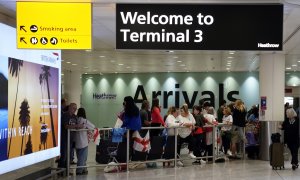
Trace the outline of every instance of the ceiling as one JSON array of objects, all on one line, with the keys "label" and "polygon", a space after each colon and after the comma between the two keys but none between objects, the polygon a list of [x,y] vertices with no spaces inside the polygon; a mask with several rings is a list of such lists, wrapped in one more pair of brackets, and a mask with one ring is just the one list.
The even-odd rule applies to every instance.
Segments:
[{"label": "ceiling", "polygon": [[[286,57],[286,71],[300,71],[300,20],[300,1],[296,0],[275,1],[273,0],[210,0],[212,1],[194,0],[185,1],[179,0],[92,0],[93,4],[93,43],[91,51],[79,50],[62,50],[62,66],[63,72],[70,71],[76,71],[84,74],[127,73],[170,72],[215,72],[238,71],[257,71],[259,68],[259,54],[265,52],[253,51],[237,51],[233,52],[225,51],[202,51],[198,50],[194,51],[175,51],[143,50],[115,50],[115,43],[116,39],[115,32],[115,3],[198,3],[276,3],[280,2],[284,4],[284,20],[283,51],[278,53],[283,53]],[[15,0],[0,0],[0,20],[15,27]]]}]

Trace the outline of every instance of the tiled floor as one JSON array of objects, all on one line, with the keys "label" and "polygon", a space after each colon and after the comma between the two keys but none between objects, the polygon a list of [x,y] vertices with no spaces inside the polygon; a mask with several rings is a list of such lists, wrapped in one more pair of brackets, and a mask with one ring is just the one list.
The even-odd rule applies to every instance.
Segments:
[{"label": "tiled floor", "polygon": [[[157,168],[147,168],[142,165],[141,164],[138,168],[132,169],[128,172],[110,173],[104,173],[102,168],[89,168],[88,171],[89,171],[88,175],[70,176],[69,179],[88,180],[94,180],[92,179],[103,180],[119,180],[123,179],[134,180],[138,179],[149,180],[180,180],[203,179],[209,179],[216,180],[220,179],[225,180],[269,180],[267,179],[276,180],[300,180],[300,169],[293,171],[289,162],[287,160],[285,163],[285,170],[272,170],[271,166],[270,166],[268,161],[252,160],[237,160],[227,161],[224,163],[218,163],[202,165],[192,165],[191,160],[184,161],[185,167],[181,167],[175,168],[172,167],[164,168],[160,162]],[[89,164],[95,164],[95,146],[90,144],[89,151]],[[60,178],[63,179],[67,179],[69,178]]]}]

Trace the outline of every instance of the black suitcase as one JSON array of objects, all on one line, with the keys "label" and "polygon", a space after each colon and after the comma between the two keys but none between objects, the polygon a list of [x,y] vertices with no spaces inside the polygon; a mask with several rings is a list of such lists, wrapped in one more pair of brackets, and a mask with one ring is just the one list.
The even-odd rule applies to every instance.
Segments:
[{"label": "black suitcase", "polygon": [[278,169],[276,168],[284,169],[284,145],[281,143],[272,143],[269,148],[270,156],[270,164],[272,167],[272,169]]},{"label": "black suitcase", "polygon": [[108,151],[108,147],[117,147],[117,143],[114,143],[110,140],[112,139],[101,139],[99,143],[100,144],[96,146],[96,159],[95,159],[97,163],[101,164],[105,164],[109,163],[110,159],[110,156]]}]

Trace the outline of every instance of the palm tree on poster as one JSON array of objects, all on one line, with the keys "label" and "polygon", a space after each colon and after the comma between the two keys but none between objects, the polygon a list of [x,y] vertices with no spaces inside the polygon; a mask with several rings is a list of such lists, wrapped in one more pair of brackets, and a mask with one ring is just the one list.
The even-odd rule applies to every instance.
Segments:
[{"label": "palm tree on poster", "polygon": [[[42,108],[43,110],[43,119],[42,121],[42,116],[40,116],[41,131],[40,136],[40,142],[41,140],[40,148],[40,150],[42,145],[43,145],[45,150],[47,145],[46,143],[47,141],[47,136],[48,132],[46,131],[42,131],[45,130],[46,130],[47,126],[45,120],[45,114],[44,107]],[[44,83],[43,78],[43,74],[40,74],[39,79],[40,84],[41,88],[41,91],[42,99],[44,99],[43,90],[43,83],[44,85],[43,81]]]},{"label": "palm tree on poster", "polygon": [[[12,130],[14,126],[15,113],[16,109],[16,105],[18,93],[19,81],[19,77],[21,76],[19,76],[21,68],[23,65],[23,61],[21,60],[19,60],[12,58],[9,57],[9,63],[8,65],[9,71],[12,77],[16,77],[18,80],[17,84],[17,88],[16,93],[14,106],[13,117],[11,128]],[[11,136],[9,141],[9,145],[7,157],[9,158],[11,144],[12,136]]]},{"label": "palm tree on poster", "polygon": [[[49,77],[51,77],[50,70],[50,68],[51,67],[43,65],[45,66],[42,66],[42,70],[43,70],[42,74],[40,76],[42,80],[46,82],[48,94],[49,104],[51,106],[50,98],[49,81]],[[53,146],[56,147],[56,143],[55,132],[53,118],[52,112],[52,108],[49,108],[50,112],[51,125],[51,129],[53,142]]]},{"label": "palm tree on poster", "polygon": [[32,147],[31,135],[29,133],[29,137],[28,140],[26,144],[26,148],[25,148],[24,152],[25,156],[27,154],[29,154],[33,152]]},{"label": "palm tree on poster", "polygon": [[21,156],[22,154],[23,146],[23,142],[25,134],[25,127],[27,130],[30,120],[30,114],[29,107],[30,109],[27,99],[24,99],[22,103],[21,103],[19,115],[19,120],[22,131],[21,133],[22,135],[21,152]]}]

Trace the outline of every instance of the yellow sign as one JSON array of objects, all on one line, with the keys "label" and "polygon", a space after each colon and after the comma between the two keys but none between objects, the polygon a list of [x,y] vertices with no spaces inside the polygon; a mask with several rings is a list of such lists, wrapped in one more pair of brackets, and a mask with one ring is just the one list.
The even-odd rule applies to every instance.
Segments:
[{"label": "yellow sign", "polygon": [[43,49],[91,49],[91,32],[92,34],[91,26],[92,20],[91,7],[91,3],[57,3],[35,2],[17,2],[17,47],[20,48]]}]

